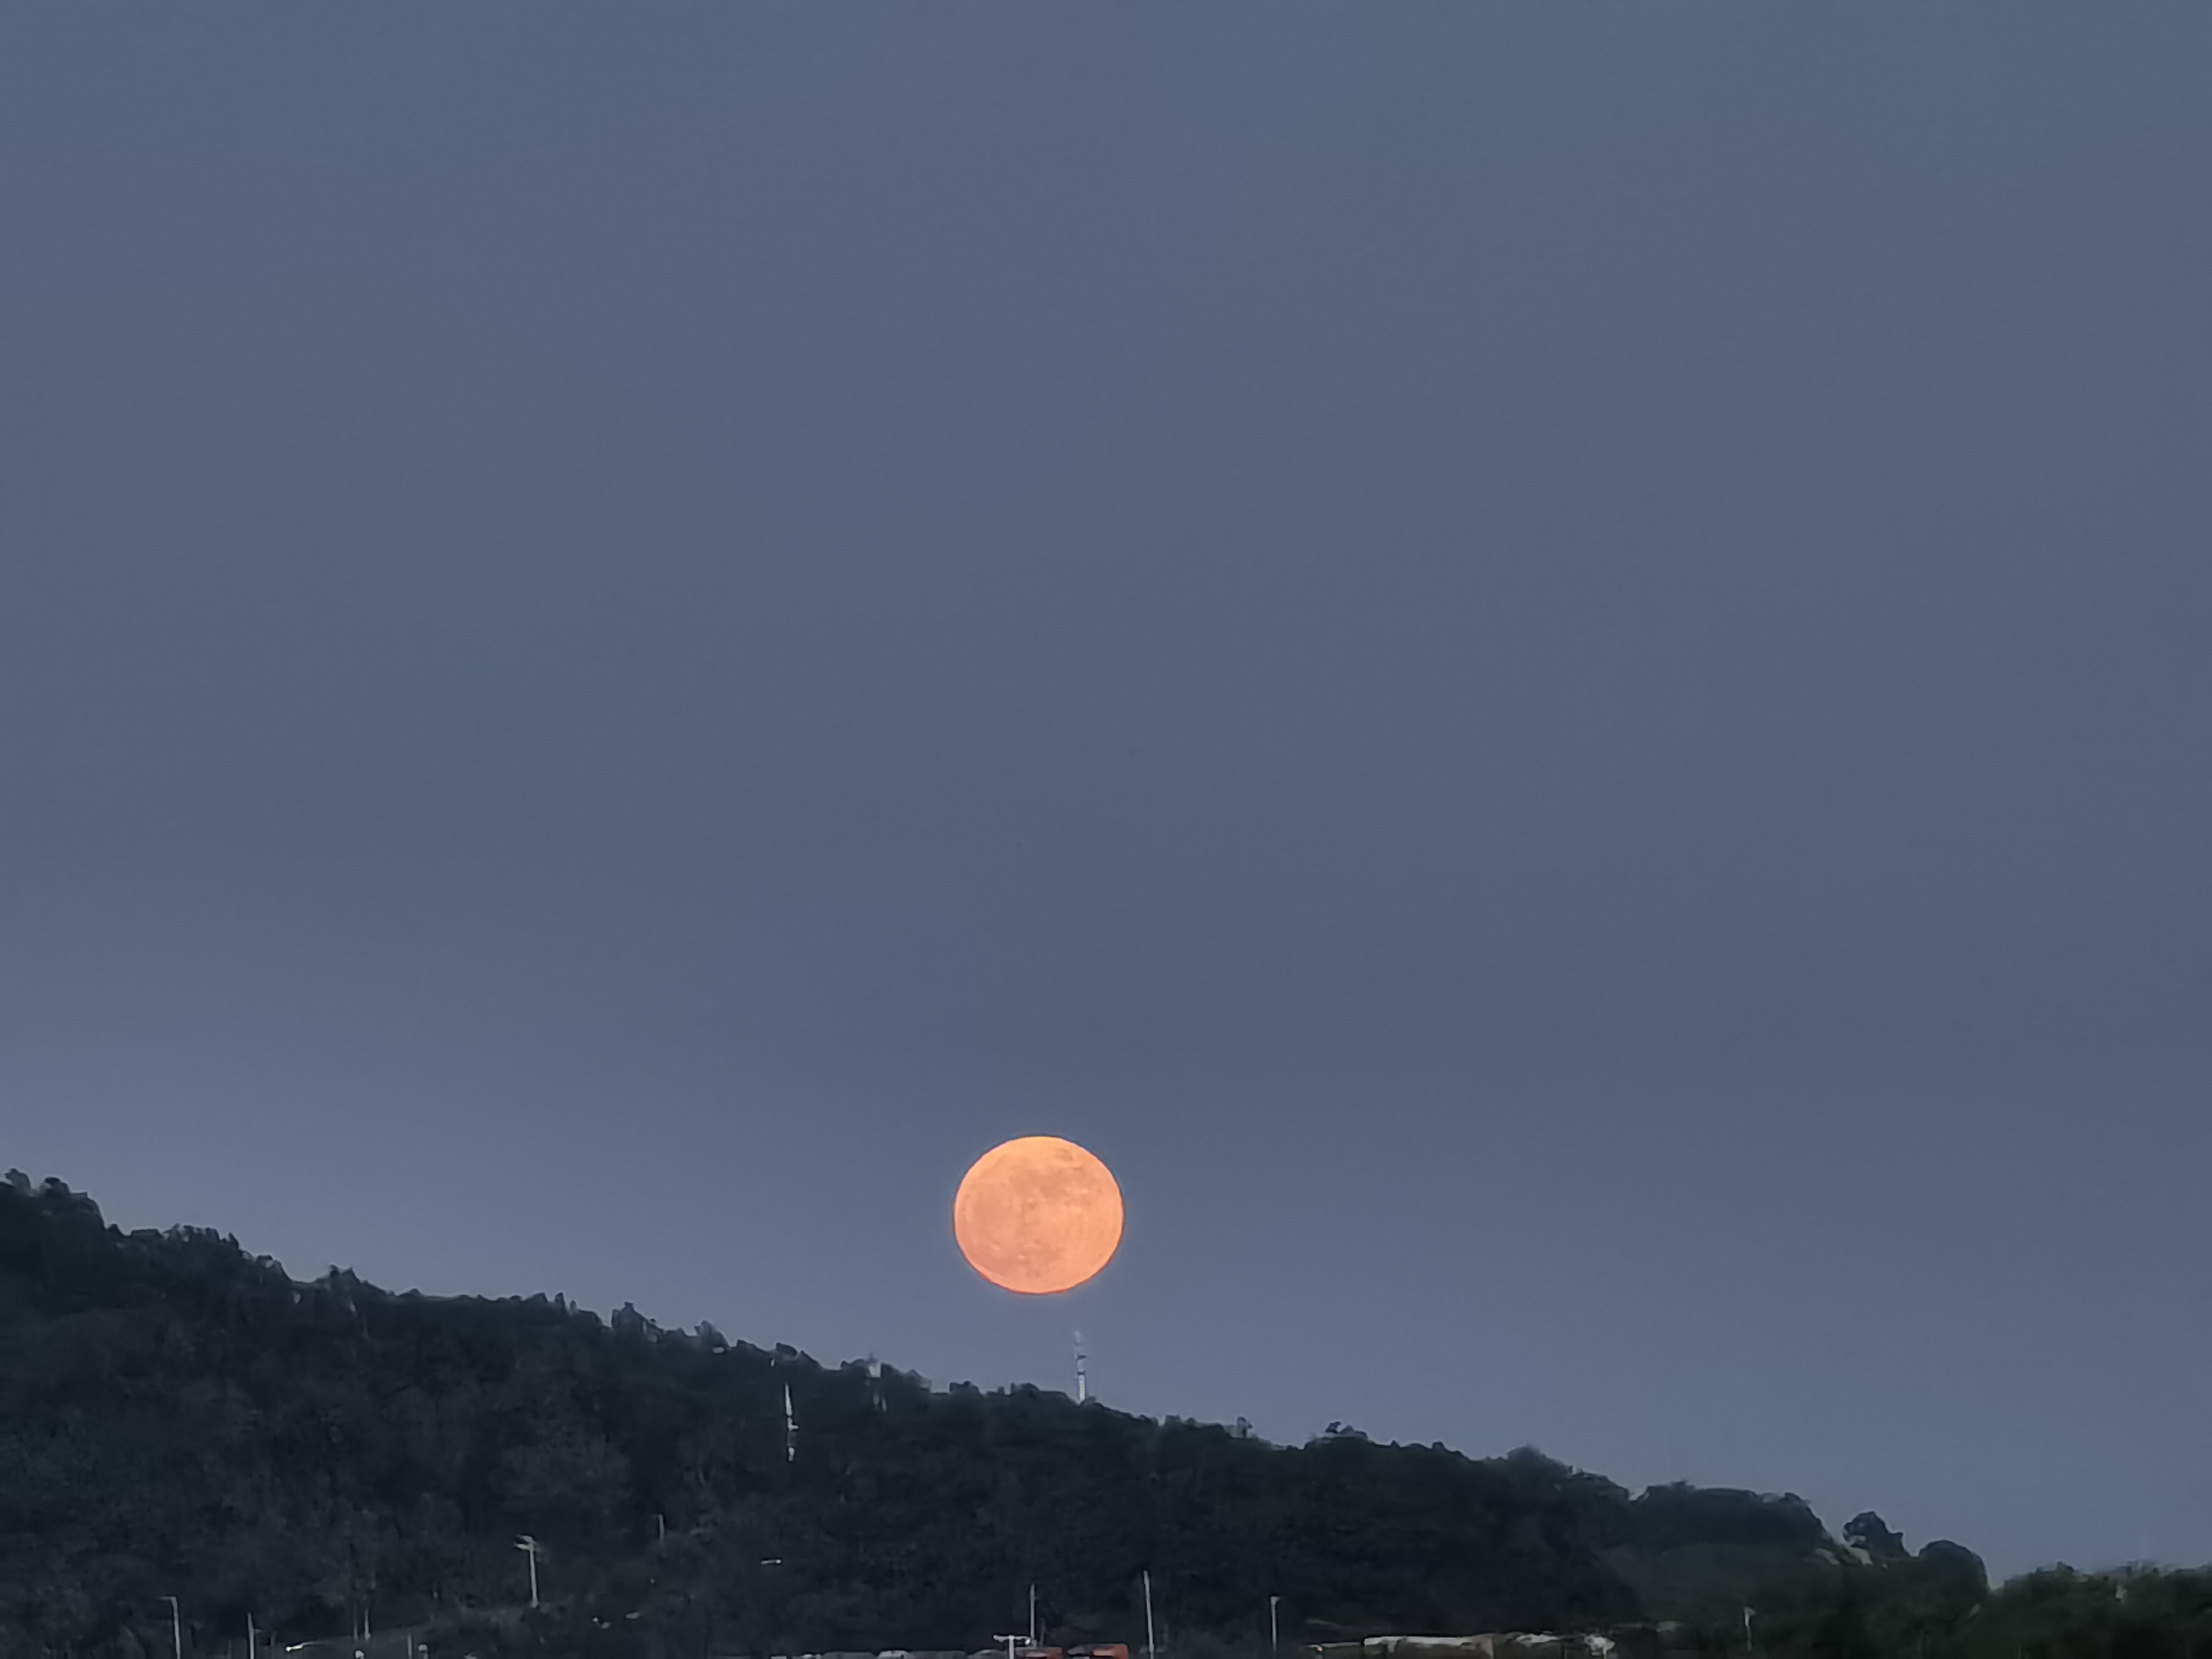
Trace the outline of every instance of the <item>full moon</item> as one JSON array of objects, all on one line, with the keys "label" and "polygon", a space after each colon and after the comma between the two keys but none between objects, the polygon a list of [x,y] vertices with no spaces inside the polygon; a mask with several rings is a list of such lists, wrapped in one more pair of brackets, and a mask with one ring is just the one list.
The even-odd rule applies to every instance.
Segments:
[{"label": "full moon", "polygon": [[1122,1195],[1112,1175],[1095,1155],[1073,1142],[1053,1136],[1030,1136],[1003,1142],[979,1158],[961,1182],[954,1203],[954,1232],[963,1254],[981,1276],[1002,1287],[1022,1294],[1043,1295],[1067,1291],[1091,1279],[1111,1259],[1120,1242],[1123,1221]]}]

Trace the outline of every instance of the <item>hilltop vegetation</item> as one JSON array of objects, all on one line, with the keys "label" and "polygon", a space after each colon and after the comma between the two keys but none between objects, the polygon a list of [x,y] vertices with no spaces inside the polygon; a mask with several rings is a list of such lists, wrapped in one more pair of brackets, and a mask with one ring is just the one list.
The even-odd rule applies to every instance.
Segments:
[{"label": "hilltop vegetation", "polygon": [[[309,1285],[204,1229],[121,1234],[85,1195],[10,1173],[0,1198],[0,1636],[7,1652],[133,1658],[167,1650],[166,1595],[180,1597],[188,1649],[220,1652],[255,1620],[288,1642],[349,1632],[365,1607],[379,1626],[433,1626],[471,1649],[654,1656],[980,1647],[1022,1616],[1031,1583],[1056,1639],[1131,1639],[1139,1571],[1152,1572],[1165,1650],[1182,1659],[1258,1647],[1269,1595],[1281,1595],[1285,1640],[1337,1641],[1382,1632],[1613,1628],[1632,1646],[1662,1642],[1633,1626],[1675,1622],[1665,1646],[1721,1650],[1753,1604],[1764,1653],[2072,1653],[2212,1630],[2212,1593],[2187,1575],[2114,1581],[2046,1574],[1992,1595],[1971,1552],[1939,1544],[1911,1556],[1875,1516],[1861,1516],[1838,1544],[1799,1499],[1673,1486],[1638,1495],[1528,1450],[1480,1461],[1438,1447],[1377,1445],[1347,1430],[1281,1449],[1202,1423],[1140,1419],[1035,1389],[933,1391],[915,1376],[657,1328],[627,1307],[610,1321],[546,1297],[496,1301],[389,1294],[337,1269]],[[515,1620],[526,1568],[514,1540],[526,1532],[543,1544],[544,1609]],[[799,1422],[795,1457],[786,1455],[784,1390]]]}]

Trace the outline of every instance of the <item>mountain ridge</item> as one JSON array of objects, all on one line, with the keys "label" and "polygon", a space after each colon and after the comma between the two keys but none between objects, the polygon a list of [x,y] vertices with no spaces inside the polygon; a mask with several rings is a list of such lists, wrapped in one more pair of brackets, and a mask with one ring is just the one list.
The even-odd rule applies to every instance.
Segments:
[{"label": "mountain ridge", "polygon": [[[257,1628],[307,1638],[376,1623],[465,1626],[517,1599],[519,1533],[540,1541],[546,1594],[527,1639],[576,1651],[763,1653],[988,1646],[1037,1585],[1046,1631],[1064,1641],[1129,1639],[1139,1575],[1150,1572],[1170,1648],[1182,1659],[1254,1649],[1272,1595],[1292,1639],[1328,1642],[1404,1631],[1607,1630],[1705,1646],[1755,1601],[1780,1652],[1789,1629],[1906,1622],[1952,1633],[1989,1595],[1978,1558],[1940,1540],[1914,1555],[1873,1515],[1832,1535],[1801,1498],[1673,1484],[1638,1492],[1528,1449],[1481,1460],[1436,1446],[1379,1444],[1340,1425],[1301,1446],[1274,1446],[1212,1424],[1139,1417],[1026,1385],[988,1393],[858,1360],[828,1367],[787,1346],[761,1349],[714,1330],[665,1331],[628,1304],[605,1320],[557,1297],[489,1298],[386,1291],[340,1268],[307,1282],[205,1227],[121,1232],[87,1195],[9,1171],[0,1200],[0,1626],[33,1650],[143,1656],[168,1594],[208,1642]],[[512,1632],[477,1637],[477,1651],[526,1639]]]}]

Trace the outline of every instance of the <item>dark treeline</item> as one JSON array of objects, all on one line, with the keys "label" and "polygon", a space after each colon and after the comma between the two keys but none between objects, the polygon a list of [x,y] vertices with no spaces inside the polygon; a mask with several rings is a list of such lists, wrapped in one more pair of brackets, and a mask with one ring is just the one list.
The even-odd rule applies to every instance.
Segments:
[{"label": "dark treeline", "polygon": [[[1761,1654],[2188,1656],[2212,1633],[2212,1578],[2040,1573],[1992,1594],[1972,1553],[1940,1542],[1913,1554],[1872,1515],[1832,1538],[1801,1499],[1674,1486],[1637,1494],[1526,1449],[1491,1461],[1339,1431],[1283,1449],[1211,1425],[1136,1418],[1036,1389],[933,1391],[919,1377],[657,1328],[627,1307],[610,1321],[546,1297],[496,1301],[387,1294],[337,1269],[309,1285],[204,1229],[121,1234],[82,1194],[11,1173],[0,1190],[0,1646],[11,1655],[158,1659],[172,1641],[165,1596],[179,1597],[188,1655],[235,1651],[250,1616],[283,1643],[410,1626],[446,1653],[591,1652],[617,1659],[982,1645],[1024,1621],[1032,1583],[1054,1639],[1142,1641],[1139,1574],[1152,1572],[1164,1651],[1195,1659],[1263,1646],[1268,1597],[1280,1595],[1285,1642],[1330,1643],[1384,1632],[1613,1631],[1626,1650],[1742,1651],[1745,1606]],[[540,1542],[543,1607],[527,1613],[523,1533]],[[797,1417],[796,1455],[787,1455],[785,1390]]]}]

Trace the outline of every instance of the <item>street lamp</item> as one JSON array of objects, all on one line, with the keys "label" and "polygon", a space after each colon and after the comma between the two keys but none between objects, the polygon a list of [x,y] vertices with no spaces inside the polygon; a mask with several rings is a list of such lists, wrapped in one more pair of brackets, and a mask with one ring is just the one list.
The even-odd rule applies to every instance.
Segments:
[{"label": "street lamp", "polygon": [[1268,1605],[1270,1625],[1270,1654],[1279,1651],[1279,1636],[1278,1607],[1281,1596],[1272,1593],[1268,1599]]},{"label": "street lamp", "polygon": [[175,1659],[182,1659],[180,1619],[178,1599],[175,1595],[166,1595],[160,1598],[167,1601],[172,1607],[173,1636]]},{"label": "street lamp", "polygon": [[529,1562],[531,1595],[530,1604],[532,1608],[539,1607],[538,1574],[538,1545],[532,1535],[520,1535],[514,1547],[526,1553]]}]

